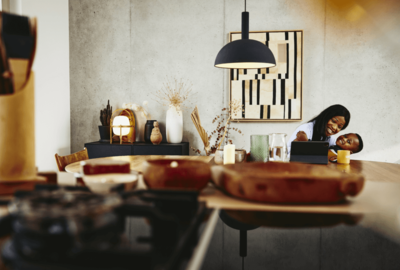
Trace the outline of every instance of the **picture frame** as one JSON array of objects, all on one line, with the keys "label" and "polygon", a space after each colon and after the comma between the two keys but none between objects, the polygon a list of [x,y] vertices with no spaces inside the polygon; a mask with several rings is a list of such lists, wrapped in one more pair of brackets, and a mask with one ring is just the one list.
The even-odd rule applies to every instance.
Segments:
[{"label": "picture frame", "polygon": [[[262,69],[230,69],[229,76],[229,99],[230,103],[239,100],[243,105],[242,113],[232,112],[232,121],[249,122],[274,122],[278,121],[285,122],[302,121],[303,107],[303,45],[304,35],[303,30],[277,30],[275,31],[249,31],[249,38],[260,41],[268,46],[276,59],[276,66],[272,68]],[[241,39],[241,31],[229,32],[229,38],[230,42]]]}]

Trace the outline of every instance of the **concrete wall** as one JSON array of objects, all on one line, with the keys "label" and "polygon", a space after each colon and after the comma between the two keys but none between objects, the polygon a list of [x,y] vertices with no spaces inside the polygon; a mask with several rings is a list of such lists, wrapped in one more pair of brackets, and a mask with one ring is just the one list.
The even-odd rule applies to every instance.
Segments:
[{"label": "concrete wall", "polygon": [[53,170],[58,171],[54,157],[55,153],[62,155],[70,154],[70,91],[69,84],[70,80],[69,75],[69,49],[68,0],[11,0],[11,8],[18,9],[10,11],[33,17],[37,17],[38,21],[38,31],[36,56],[33,68],[35,72],[35,118],[36,162],[37,166],[40,171]]},{"label": "concrete wall", "polygon": [[[167,108],[158,106],[153,95],[161,87],[167,75],[192,81],[194,93],[188,107],[198,106],[202,121],[207,131],[214,130],[212,120],[228,102],[228,71],[214,68],[213,63],[218,52],[227,41],[227,33],[240,30],[243,1],[239,0],[200,1],[190,0],[159,1],[153,0],[142,1],[134,0],[70,0],[70,62],[71,84],[71,145],[74,152],[82,149],[84,143],[98,140],[99,111],[109,98],[114,109],[126,102],[141,103],[148,99],[152,118],[160,121],[163,127]],[[346,106],[352,114],[351,122],[345,132],[356,132],[362,135],[365,145],[363,152],[353,157],[359,159],[395,162],[400,159],[399,129],[397,123],[400,113],[396,106],[400,100],[398,92],[400,64],[399,35],[400,6],[398,1],[322,0],[255,0],[247,2],[247,9],[250,13],[250,30],[281,30],[304,29],[304,67],[303,122],[307,121],[329,105],[340,103]],[[236,136],[234,140],[237,147],[250,148],[250,134],[281,132],[290,135],[301,122],[280,123],[245,123],[233,124],[244,132],[245,136]],[[190,119],[190,109],[184,113],[184,140],[189,141],[192,147],[201,148],[202,143]]]}]

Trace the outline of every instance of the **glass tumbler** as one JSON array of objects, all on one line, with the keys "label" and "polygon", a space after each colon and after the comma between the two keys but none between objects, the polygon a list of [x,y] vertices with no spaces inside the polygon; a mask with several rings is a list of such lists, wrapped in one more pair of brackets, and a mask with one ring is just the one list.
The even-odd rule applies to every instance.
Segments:
[{"label": "glass tumbler", "polygon": [[269,151],[269,160],[272,161],[286,161],[287,155],[287,145],[286,138],[287,134],[283,133],[272,133],[274,134],[270,134],[271,141]]},{"label": "glass tumbler", "polygon": [[269,152],[269,136],[267,135],[252,135],[250,136],[251,144],[250,157],[251,161],[255,161],[268,162]]}]

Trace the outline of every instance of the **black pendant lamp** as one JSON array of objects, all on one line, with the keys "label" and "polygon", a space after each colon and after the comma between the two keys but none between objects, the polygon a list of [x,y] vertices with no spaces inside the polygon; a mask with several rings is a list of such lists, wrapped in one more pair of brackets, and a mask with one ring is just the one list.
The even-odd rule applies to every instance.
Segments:
[{"label": "black pendant lamp", "polygon": [[215,61],[215,67],[221,68],[238,69],[253,69],[268,68],[276,66],[276,62],[274,56],[268,47],[261,42],[249,39],[249,12],[246,12],[246,0],[245,1],[245,10],[242,14],[242,39],[231,42],[224,46],[219,52]]}]

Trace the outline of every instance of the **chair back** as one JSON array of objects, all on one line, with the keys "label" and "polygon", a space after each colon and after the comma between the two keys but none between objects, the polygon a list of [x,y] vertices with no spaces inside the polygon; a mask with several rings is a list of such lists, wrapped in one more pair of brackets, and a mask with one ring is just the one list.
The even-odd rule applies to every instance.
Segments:
[{"label": "chair back", "polygon": [[58,168],[60,172],[64,172],[65,171],[65,167],[70,164],[75,162],[89,159],[87,150],[85,147],[84,149],[78,152],[68,155],[64,156],[60,156],[57,154],[55,154],[55,157]]}]

